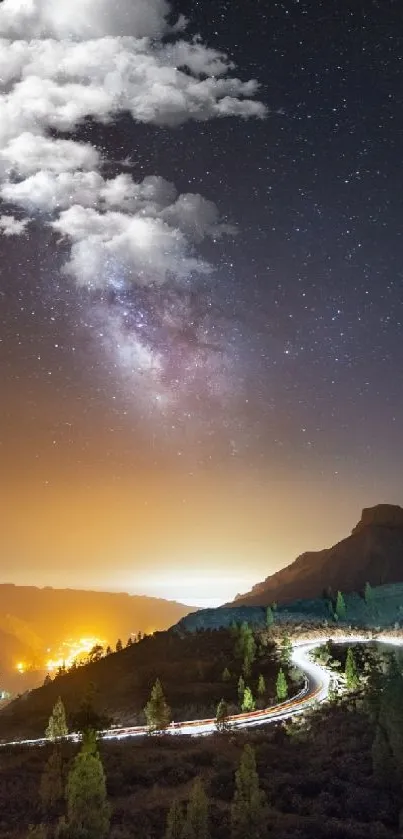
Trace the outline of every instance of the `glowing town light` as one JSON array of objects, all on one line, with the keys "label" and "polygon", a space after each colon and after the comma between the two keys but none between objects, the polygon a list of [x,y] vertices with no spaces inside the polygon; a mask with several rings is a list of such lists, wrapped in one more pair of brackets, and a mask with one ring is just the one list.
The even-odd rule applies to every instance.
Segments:
[{"label": "glowing town light", "polygon": [[23,674],[26,670],[26,664],[23,662],[18,662],[16,666],[17,671],[21,674]]},{"label": "glowing town light", "polygon": [[56,656],[47,660],[46,665],[48,672],[53,672],[62,667],[70,668],[75,662],[77,663],[86,658],[91,651],[96,646],[104,646],[104,641],[96,637],[82,637],[77,640],[70,640],[63,642],[56,654]]}]

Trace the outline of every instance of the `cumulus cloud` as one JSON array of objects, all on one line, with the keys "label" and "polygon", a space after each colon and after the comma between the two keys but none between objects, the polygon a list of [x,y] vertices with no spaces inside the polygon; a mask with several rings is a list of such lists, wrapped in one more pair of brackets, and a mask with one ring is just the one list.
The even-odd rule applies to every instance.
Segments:
[{"label": "cumulus cloud", "polygon": [[114,0],[113,4],[108,0],[71,0],[67,3],[56,3],[52,0],[3,0],[0,10],[0,31],[18,38],[23,31],[27,38],[54,38],[58,39],[73,38],[87,40],[91,37],[100,37],[104,35],[119,36],[129,32],[136,38],[147,36],[155,38],[160,37],[168,31],[167,17],[169,12],[169,4],[164,0]]},{"label": "cumulus cloud", "polygon": [[[207,236],[216,238],[234,229],[220,221],[216,206],[199,195],[187,194],[178,196],[173,185],[155,175],[137,183],[126,173],[113,178],[104,177],[105,161],[97,148],[62,135],[73,132],[88,118],[108,125],[120,113],[128,112],[135,121],[163,126],[178,125],[190,119],[204,121],[218,116],[264,117],[265,107],[253,98],[258,91],[255,80],[244,82],[232,74],[235,67],[224,54],[181,36],[186,21],[169,22],[170,7],[166,0],[73,0],[59,4],[52,0],[4,0],[0,5],[0,198],[30,214],[43,213],[43,221],[71,243],[71,255],[65,270],[80,284],[96,287],[108,286],[109,277],[118,270],[126,282],[141,285],[164,282],[171,277],[183,278],[196,271],[207,272],[208,266],[194,254],[193,245]],[[25,223],[14,220],[1,228],[6,234],[24,232]]]},{"label": "cumulus cloud", "polygon": [[0,215],[0,232],[4,235],[8,237],[13,236],[18,236],[22,234],[25,230],[29,222],[27,219],[21,220],[16,219],[13,215]]}]

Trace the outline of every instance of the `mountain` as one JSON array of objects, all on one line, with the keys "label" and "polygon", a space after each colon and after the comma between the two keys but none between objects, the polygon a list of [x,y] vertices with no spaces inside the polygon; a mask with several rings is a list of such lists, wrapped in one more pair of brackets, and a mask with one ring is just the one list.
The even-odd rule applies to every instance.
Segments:
[{"label": "mountain", "polygon": [[326,589],[335,593],[339,590],[346,592],[363,590],[367,581],[373,586],[403,582],[403,508],[397,505],[381,504],[373,507],[363,509],[361,519],[353,529],[351,535],[330,548],[320,551],[303,553],[293,562],[285,568],[268,577],[253,587],[250,592],[236,597],[232,605],[241,606],[266,605],[273,601],[280,603],[286,603],[299,599],[319,598]]},{"label": "mountain", "polygon": [[[64,589],[28,587],[9,584],[0,584],[0,688],[20,692],[38,682],[38,678],[31,675],[33,671],[46,674],[46,659],[67,659],[73,647],[79,645],[79,639],[89,637],[114,647],[119,636],[125,644],[130,634],[147,633],[167,629],[185,615],[195,610],[182,604],[161,599],[127,594]],[[19,662],[24,662],[25,674],[17,673],[16,667]]]}]

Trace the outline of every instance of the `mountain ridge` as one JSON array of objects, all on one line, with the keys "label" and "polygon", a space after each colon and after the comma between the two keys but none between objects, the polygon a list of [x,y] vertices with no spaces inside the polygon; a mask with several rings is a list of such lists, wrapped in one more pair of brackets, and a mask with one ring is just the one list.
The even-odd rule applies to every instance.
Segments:
[{"label": "mountain ridge", "polygon": [[379,504],[372,507],[364,508],[360,520],[349,535],[332,546],[319,551],[308,551],[301,554],[290,564],[258,583],[248,592],[237,596],[228,606],[252,605],[261,606],[267,605],[272,601],[283,603],[291,602],[297,599],[306,599],[320,597],[326,589],[333,591],[357,591],[364,588],[366,581],[375,586],[403,582],[403,508],[398,505],[386,504]]}]

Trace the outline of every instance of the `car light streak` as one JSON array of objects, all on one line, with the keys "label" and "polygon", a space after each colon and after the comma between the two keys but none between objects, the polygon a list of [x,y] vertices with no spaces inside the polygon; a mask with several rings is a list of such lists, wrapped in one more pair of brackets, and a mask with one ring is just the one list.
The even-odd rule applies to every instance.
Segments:
[{"label": "car light streak", "polygon": [[[291,657],[291,663],[305,674],[305,685],[297,694],[281,703],[262,710],[243,713],[229,717],[228,721],[232,729],[241,729],[275,723],[300,714],[328,698],[331,676],[328,670],[318,663],[311,660],[310,655],[314,649],[330,640],[339,643],[369,643],[375,641],[403,646],[403,638],[381,634],[374,636],[355,635],[335,636],[331,634],[307,641],[294,641]],[[189,720],[181,722],[172,722],[163,733],[174,735],[203,736],[216,732],[216,719]],[[118,727],[103,731],[100,736],[106,740],[120,740],[133,737],[160,735],[161,731],[150,734],[146,726],[130,726],[128,727]],[[45,737],[35,739],[15,740],[0,744],[0,746],[15,746],[19,745],[42,746],[49,742]],[[74,733],[64,738],[73,741],[80,741],[80,734]]]}]

